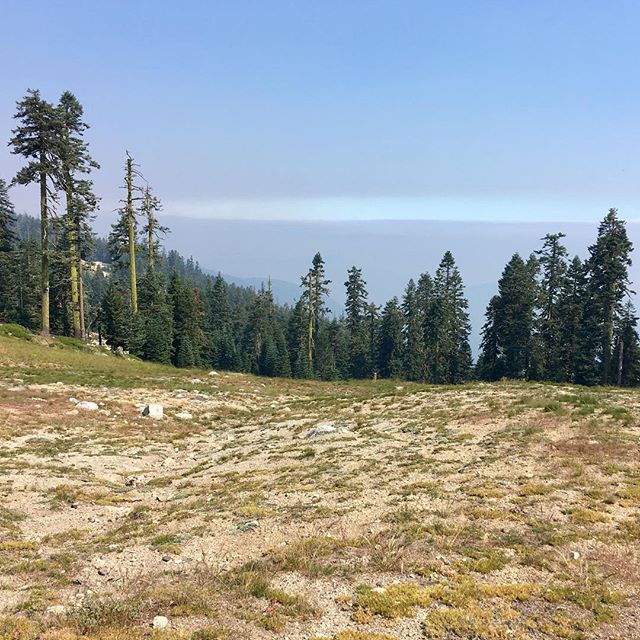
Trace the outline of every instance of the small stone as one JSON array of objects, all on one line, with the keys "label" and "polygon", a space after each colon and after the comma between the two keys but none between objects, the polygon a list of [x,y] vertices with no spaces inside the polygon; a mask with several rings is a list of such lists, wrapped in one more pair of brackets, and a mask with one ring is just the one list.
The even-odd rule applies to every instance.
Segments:
[{"label": "small stone", "polygon": [[82,410],[93,411],[97,411],[99,408],[97,403],[90,401],[81,401],[76,404],[76,408]]},{"label": "small stone", "polygon": [[247,532],[258,528],[259,524],[257,520],[247,520],[242,522],[237,525],[237,530],[243,532]]},{"label": "small stone", "polygon": [[50,615],[63,615],[65,614],[67,609],[64,605],[54,605],[49,607],[45,610],[45,614]]},{"label": "small stone", "polygon": [[159,404],[149,404],[145,406],[143,412],[143,416],[149,417],[155,419],[161,419],[163,416],[163,405]]},{"label": "small stone", "polygon": [[179,412],[175,414],[175,417],[181,420],[189,420],[193,419],[193,415],[190,413],[185,411],[183,412]]},{"label": "small stone", "polygon": [[400,391],[404,389],[404,386],[397,386],[396,385],[395,390]]},{"label": "small stone", "polygon": [[308,432],[305,437],[308,438],[314,438],[319,437],[333,433],[337,430],[336,426],[331,423],[326,422],[319,424]]},{"label": "small stone", "polygon": [[175,463],[174,459],[169,457],[162,462],[162,466],[165,467],[172,467]]},{"label": "small stone", "polygon": [[281,410],[285,413],[289,413],[291,412],[291,408],[289,407],[285,407]]},{"label": "small stone", "polygon": [[152,623],[152,627],[155,629],[166,629],[169,625],[169,621],[167,617],[163,616],[154,616]]},{"label": "small stone", "polygon": [[220,374],[216,371],[211,371],[207,374],[210,376],[219,376]]},{"label": "small stone", "polygon": [[581,555],[578,551],[572,551],[570,555],[573,560],[577,560],[580,559]]}]

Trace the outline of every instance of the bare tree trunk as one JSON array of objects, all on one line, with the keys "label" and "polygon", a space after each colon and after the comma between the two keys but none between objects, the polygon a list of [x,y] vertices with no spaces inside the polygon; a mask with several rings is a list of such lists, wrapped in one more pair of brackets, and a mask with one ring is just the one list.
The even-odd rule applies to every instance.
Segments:
[{"label": "bare tree trunk", "polygon": [[135,223],[133,205],[133,163],[132,158],[128,156],[126,164],[126,177],[127,197],[126,210],[127,214],[128,234],[130,283],[131,310],[134,315],[137,314],[138,305],[136,268],[135,255]]},{"label": "bare tree trunk", "polygon": [[[49,264],[49,227],[47,193],[46,173],[40,172],[40,202],[41,224],[41,334],[45,336],[50,335],[50,321],[49,323],[50,311]],[[44,163],[44,154],[41,154],[40,163]]]},{"label": "bare tree trunk", "polygon": [[623,367],[624,351],[624,343],[622,339],[620,339],[619,344],[618,364],[617,381],[618,386],[622,386]]},{"label": "bare tree trunk", "polygon": [[145,192],[145,205],[147,216],[147,224],[148,236],[147,240],[148,244],[148,265],[150,271],[154,271],[154,239],[153,234],[154,232],[153,225],[151,197],[148,186]]},{"label": "bare tree trunk", "polygon": [[78,255],[78,273],[79,295],[79,304],[80,324],[81,336],[84,340],[87,336],[85,324],[84,296],[84,286],[83,279],[82,262],[82,258],[79,250]]},{"label": "bare tree trunk", "polygon": [[67,173],[65,177],[66,183],[67,215],[66,217],[70,280],[72,315],[73,336],[77,339],[82,339],[82,334],[80,318],[79,290],[78,277],[77,240],[77,228],[74,209],[73,211],[73,195],[70,175]]}]

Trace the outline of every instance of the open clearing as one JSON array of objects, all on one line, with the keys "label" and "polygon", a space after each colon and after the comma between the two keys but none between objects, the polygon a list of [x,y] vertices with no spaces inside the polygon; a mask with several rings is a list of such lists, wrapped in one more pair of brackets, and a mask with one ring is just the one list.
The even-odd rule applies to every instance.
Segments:
[{"label": "open clearing", "polygon": [[[401,382],[315,383],[161,367],[84,349],[72,341],[36,341],[0,336],[0,638],[66,640],[262,638],[361,640],[411,639],[640,638],[640,392],[525,383],[474,384],[458,387],[434,387]],[[146,403],[162,403],[165,415],[160,421],[141,416]],[[96,402],[94,410],[75,407],[81,401]]]}]

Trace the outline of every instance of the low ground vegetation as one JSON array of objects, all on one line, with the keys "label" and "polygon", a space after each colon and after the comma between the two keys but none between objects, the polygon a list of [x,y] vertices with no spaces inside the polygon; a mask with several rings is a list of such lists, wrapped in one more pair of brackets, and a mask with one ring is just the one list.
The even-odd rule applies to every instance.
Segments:
[{"label": "low ground vegetation", "polygon": [[[148,364],[69,340],[44,339],[3,326],[0,333],[0,637],[15,640],[245,639],[381,640],[415,638],[482,640],[640,639],[640,458],[640,394],[635,390],[508,382],[437,387],[387,380],[335,383],[256,377]],[[157,421],[141,416],[144,403],[162,403],[165,417]],[[97,411],[77,408],[80,401],[96,402]]]}]

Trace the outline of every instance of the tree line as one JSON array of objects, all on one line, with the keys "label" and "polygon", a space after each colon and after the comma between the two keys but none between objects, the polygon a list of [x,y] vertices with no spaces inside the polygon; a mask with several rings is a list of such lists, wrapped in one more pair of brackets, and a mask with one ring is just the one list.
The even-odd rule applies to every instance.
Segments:
[{"label": "tree line", "polygon": [[[89,225],[99,205],[89,174],[100,167],[89,154],[82,106],[72,93],[64,92],[55,106],[43,99],[38,91],[29,91],[18,104],[9,146],[25,163],[9,184],[0,179],[0,322],[17,322],[33,330],[85,339],[93,335],[114,349],[124,350],[144,359],[185,367],[206,366],[273,376],[326,379],[397,378],[434,383],[457,384],[476,378],[490,380],[504,378],[632,386],[640,382],[640,350],[628,272],[632,247],[617,211],[611,208],[601,223],[587,259],[569,258],[561,233],[545,235],[540,249],[525,259],[516,253],[506,265],[498,284],[498,292],[488,304],[479,359],[474,365],[469,344],[470,324],[462,277],[451,252],[445,252],[436,271],[409,281],[402,295],[379,307],[370,300],[362,270],[354,266],[345,275],[346,302],[343,315],[332,318],[326,304],[333,283],[327,278],[322,254],[316,253],[301,280],[299,300],[292,306],[275,304],[270,284],[258,291],[230,285],[220,276],[205,275],[195,261],[162,249],[161,239],[169,231],[157,219],[163,205],[128,151],[124,160],[120,208],[108,239],[96,238]],[[39,224],[29,216],[17,216],[8,194],[9,186],[38,184],[40,196]]]}]

